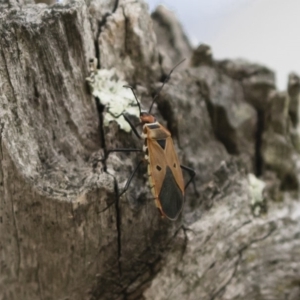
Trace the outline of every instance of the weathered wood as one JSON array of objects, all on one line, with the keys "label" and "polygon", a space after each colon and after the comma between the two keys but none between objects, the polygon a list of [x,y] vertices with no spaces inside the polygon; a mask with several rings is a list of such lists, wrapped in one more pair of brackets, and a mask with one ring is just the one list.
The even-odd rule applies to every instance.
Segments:
[{"label": "weathered wood", "polygon": [[[117,259],[117,246],[114,242],[117,238],[116,226],[112,221],[115,216],[114,207],[110,208],[107,212],[111,219],[101,213],[113,199],[114,191],[113,177],[103,172],[101,162],[94,168],[91,158],[100,157],[100,140],[98,128],[98,116],[95,103],[87,91],[85,80],[87,73],[87,60],[95,54],[86,6],[82,3],[77,2],[63,8],[58,5],[51,8],[44,5],[10,9],[2,16],[1,23],[1,157],[1,218],[1,291],[3,299],[52,299],[66,297],[82,299],[87,292],[87,288],[95,278],[95,274],[109,260],[113,261]],[[108,247],[110,255],[105,254],[105,259],[101,258],[106,251],[99,253],[99,249]]]},{"label": "weathered wood", "polygon": [[[272,157],[274,163],[264,169],[261,141],[267,127],[260,127],[260,121],[269,113],[276,119],[276,109],[269,111],[270,94],[274,89],[274,74],[267,68],[240,61],[215,62],[207,46],[200,47],[192,53],[192,49],[175,17],[165,9],[158,9],[153,15],[153,24],[146,5],[143,1],[71,1],[51,6],[10,1],[1,2],[0,23],[0,137],[1,141],[0,186],[0,299],[142,299],[149,299],[254,299],[299,299],[299,221],[297,201],[280,191],[281,177],[276,175],[276,161],[285,157]],[[135,87],[143,107],[148,107],[151,97],[171,68],[183,57],[187,58],[186,64],[175,70],[170,80],[161,93],[153,110],[159,119],[172,133],[181,161],[197,171],[196,185],[199,195],[191,188],[187,192],[184,212],[176,223],[159,218],[147,184],[146,167],[142,167],[134,178],[129,189],[122,197],[118,196],[126,180],[143,154],[111,153],[108,158],[104,158],[105,151],[116,148],[142,148],[142,143],[131,134],[123,130],[114,121],[105,126],[102,115],[109,112],[92,96],[87,81],[89,60],[95,57],[99,60],[98,68],[114,69],[115,75],[109,84],[118,86],[120,79]],[[264,176],[266,183],[252,177],[248,180],[247,172],[259,169]],[[289,124],[289,113],[284,113],[280,124]],[[287,126],[279,134],[281,139],[290,134]],[[296,165],[292,170],[297,182],[299,171]],[[297,112],[293,109],[295,125],[297,129]],[[293,107],[297,107],[297,94],[294,98]],[[298,134],[293,130],[294,142]],[[172,36],[172,43],[165,39]]]},{"label": "weathered wood", "polygon": [[[121,77],[133,83],[137,80],[143,82],[160,77],[157,52],[153,51],[155,47],[155,38],[147,8],[143,3],[129,1],[116,6],[115,0],[109,3],[93,2],[88,8],[82,0],[63,5],[57,4],[50,7],[43,4],[22,6],[12,3],[7,5],[1,16],[1,172],[2,176],[1,207],[1,289],[3,299],[55,299],[62,298],[77,299],[90,298],[112,299],[124,294],[133,292],[147,279],[152,278],[162,254],[180,223],[175,224],[160,220],[152,201],[148,188],[144,186],[147,179],[141,172],[134,180],[132,190],[118,200],[117,193],[133,167],[134,156],[112,154],[106,163],[102,164],[104,146],[112,148],[122,144],[129,145],[136,142],[114,124],[102,131],[100,113],[84,79],[88,76],[88,60],[98,54],[101,67],[116,67]],[[124,46],[122,55],[132,65],[131,71],[121,58],[119,64],[111,58],[118,58],[120,53],[113,54],[109,49],[118,48],[116,41]],[[93,12],[96,19],[90,22],[88,11]],[[122,34],[110,40],[110,30],[115,34]],[[140,25],[137,16],[142,14],[144,18]],[[110,7],[114,13],[108,14]],[[128,45],[121,43],[127,39]]]},{"label": "weathered wood", "polygon": [[[294,300],[299,299],[300,294],[299,279],[300,262],[299,215],[299,201],[290,198],[280,203],[268,202],[268,213],[257,218],[253,217],[250,207],[251,199],[248,181],[241,177],[240,171],[236,169],[235,164],[227,163],[220,168],[220,172],[216,174],[216,179],[210,186],[215,189],[214,207],[189,227],[185,235],[178,236],[177,247],[172,250],[166,259],[164,267],[153,281],[151,286],[144,294],[146,300],[178,299],[202,300],[220,299],[285,299]],[[220,173],[227,179],[220,185]]]}]

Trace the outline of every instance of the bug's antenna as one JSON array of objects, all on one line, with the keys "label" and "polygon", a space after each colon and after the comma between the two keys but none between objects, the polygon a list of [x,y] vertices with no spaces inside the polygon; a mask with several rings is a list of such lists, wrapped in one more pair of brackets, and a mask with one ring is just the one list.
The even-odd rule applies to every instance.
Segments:
[{"label": "bug's antenna", "polygon": [[155,101],[158,96],[166,83],[167,83],[170,78],[171,75],[176,68],[187,59],[183,59],[183,60],[178,63],[178,64],[174,66],[166,77],[162,85],[158,90],[154,97],[153,96],[153,100],[150,106],[149,111],[148,113],[150,114]]},{"label": "bug's antenna", "polygon": [[138,100],[134,90],[132,86],[126,85],[123,86],[123,87],[131,89],[132,92],[138,105],[140,114],[141,116],[141,109],[140,102]]}]

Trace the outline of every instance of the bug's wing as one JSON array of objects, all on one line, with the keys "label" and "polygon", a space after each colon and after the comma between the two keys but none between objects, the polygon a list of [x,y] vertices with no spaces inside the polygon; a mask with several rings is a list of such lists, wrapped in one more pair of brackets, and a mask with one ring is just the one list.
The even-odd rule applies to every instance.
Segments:
[{"label": "bug's wing", "polygon": [[178,186],[182,192],[183,195],[184,193],[184,181],[182,173],[182,169],[181,169],[179,160],[174,146],[173,141],[171,137],[170,136],[167,140],[165,151],[165,158],[167,162],[167,164],[171,170]]},{"label": "bug's wing", "polygon": [[183,193],[177,184],[177,183],[172,173],[172,172],[168,165],[167,168],[166,175],[163,182],[162,187],[159,193],[159,199],[158,197],[157,201],[159,204],[160,210],[162,214],[163,215],[172,220],[176,220],[181,211],[183,207],[184,201],[184,197]]},{"label": "bug's wing", "polygon": [[154,197],[158,197],[160,191],[166,174],[167,161],[166,161],[164,149],[154,140],[148,139],[147,145],[148,147],[149,162],[148,169],[148,174],[150,177],[150,181],[152,181],[152,185],[154,186],[154,193],[153,191]]},{"label": "bug's wing", "polygon": [[158,141],[149,139],[148,141],[149,159],[149,171],[150,179],[154,185],[153,192],[156,199],[157,197],[156,204],[163,215],[172,220],[176,220],[183,207],[184,187],[184,183],[179,161],[171,137],[165,139],[164,147],[161,146]]}]

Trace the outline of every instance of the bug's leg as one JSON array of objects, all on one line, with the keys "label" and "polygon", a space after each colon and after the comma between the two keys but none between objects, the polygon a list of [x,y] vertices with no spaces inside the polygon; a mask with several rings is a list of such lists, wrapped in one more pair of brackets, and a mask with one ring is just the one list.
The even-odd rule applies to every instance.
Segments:
[{"label": "bug's leg", "polygon": [[[123,116],[130,126],[135,135],[140,139],[143,139],[139,133],[137,131],[135,127],[137,127],[133,125],[128,117],[123,113],[121,113],[121,114],[114,117],[119,118],[121,116]],[[142,123],[137,124],[139,125]]]},{"label": "bug's leg", "polygon": [[142,159],[135,168],[134,170],[127,181],[123,190],[119,195],[119,197],[125,193],[129,187],[130,184],[135,174],[143,161]]},{"label": "bug's leg", "polygon": [[[116,149],[110,149],[106,151],[106,157],[108,157],[109,153],[114,152],[123,152],[127,153],[134,152],[142,152],[144,151],[140,149],[130,148],[120,148]],[[130,176],[126,184],[124,189],[120,195],[118,196],[120,196],[124,193],[125,193],[128,188],[129,185],[134,175],[138,168],[141,164],[143,161],[141,160]]]},{"label": "bug's leg", "polygon": [[123,113],[122,114],[123,116],[130,126],[135,135],[140,139],[142,139],[141,135],[138,133],[135,127],[131,122],[129,118]]},{"label": "bug's leg", "polygon": [[[125,186],[123,190],[118,196],[119,197],[124,194],[127,190],[136,172],[143,161],[144,160],[141,160],[136,167],[130,176],[130,177],[127,181]],[[137,149],[113,149],[108,151],[113,152],[134,152],[141,151],[143,150]],[[114,203],[109,204],[106,208],[101,211],[102,212],[103,212],[113,205],[116,202],[112,202]]]},{"label": "bug's leg", "polygon": [[127,153],[134,152],[143,152],[143,150],[142,149],[132,148],[119,148],[115,149],[110,149],[106,151],[106,153],[107,155],[111,153],[112,152],[123,152]]},{"label": "bug's leg", "polygon": [[185,186],[185,190],[186,190],[190,183],[193,182],[195,192],[196,192],[197,195],[198,193],[195,185],[194,178],[196,174],[194,170],[188,167],[181,165],[180,166],[181,168],[189,173],[190,177],[189,181],[187,182]]}]

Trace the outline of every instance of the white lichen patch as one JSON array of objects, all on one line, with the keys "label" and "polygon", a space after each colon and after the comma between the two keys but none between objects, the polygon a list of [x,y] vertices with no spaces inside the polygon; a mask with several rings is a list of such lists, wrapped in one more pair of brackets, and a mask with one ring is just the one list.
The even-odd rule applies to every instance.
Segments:
[{"label": "white lichen patch", "polygon": [[251,208],[254,216],[258,217],[259,216],[264,212],[266,211],[266,200],[264,196],[263,192],[266,186],[265,182],[259,179],[253,174],[249,173],[248,176],[249,188],[251,200]]},{"label": "white lichen patch", "polygon": [[104,121],[104,126],[108,126],[111,121],[116,121],[119,125],[121,129],[127,132],[131,132],[131,127],[121,114],[123,113],[134,116],[139,117],[139,110],[136,101],[132,92],[129,88],[125,88],[124,85],[128,85],[128,83],[118,78],[116,70],[114,69],[106,70],[108,69],[101,69],[91,68],[91,75],[86,79],[89,84],[93,96],[98,98],[101,104],[105,106]]}]

